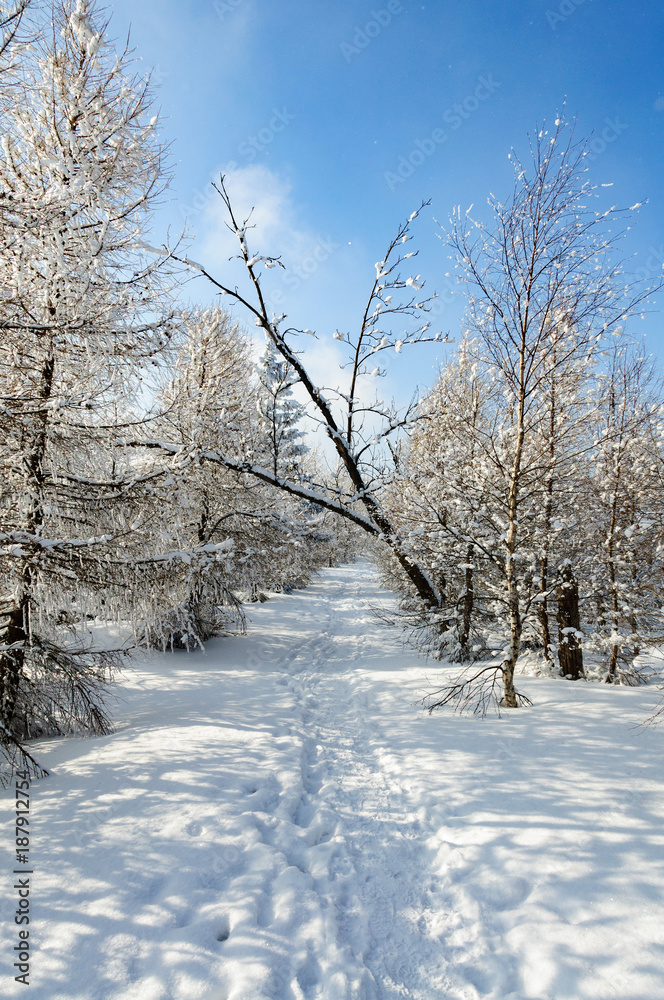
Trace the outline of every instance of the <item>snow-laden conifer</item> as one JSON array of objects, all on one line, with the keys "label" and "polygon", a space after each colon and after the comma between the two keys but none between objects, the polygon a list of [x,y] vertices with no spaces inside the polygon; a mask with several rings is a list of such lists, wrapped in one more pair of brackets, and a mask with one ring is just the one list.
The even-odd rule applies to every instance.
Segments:
[{"label": "snow-laden conifer", "polygon": [[0,606],[0,721],[15,737],[73,730],[102,731],[108,726],[100,695],[114,657],[100,647],[87,625],[108,610],[123,587],[111,559],[122,565],[122,550],[131,546],[132,528],[120,509],[134,473],[112,445],[118,426],[128,420],[145,372],[164,347],[171,332],[161,304],[166,287],[159,260],[142,247],[152,207],[165,185],[164,155],[146,81],[132,74],[128,52],[118,54],[106,37],[106,25],[91,2],[64,0],[45,10],[37,39],[12,68],[11,100],[3,100],[0,127],[0,250],[1,293],[0,402],[3,509],[0,532],[3,555]]},{"label": "snow-laden conifer", "polygon": [[259,364],[259,382],[260,386],[257,403],[267,447],[272,459],[272,469],[274,476],[297,476],[302,467],[302,457],[309,451],[304,442],[305,433],[301,426],[305,411],[305,407],[294,398],[293,389],[300,381],[291,367],[281,356],[269,338]]}]

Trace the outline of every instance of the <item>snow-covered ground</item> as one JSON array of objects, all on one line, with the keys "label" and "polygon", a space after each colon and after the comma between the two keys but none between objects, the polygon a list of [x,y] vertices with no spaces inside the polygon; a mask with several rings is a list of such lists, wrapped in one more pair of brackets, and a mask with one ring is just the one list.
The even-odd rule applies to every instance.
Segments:
[{"label": "snow-covered ground", "polygon": [[[522,677],[534,707],[483,720],[421,713],[416,700],[440,678],[441,668],[407,651],[369,615],[366,602],[386,601],[367,563],[327,571],[307,590],[251,608],[250,636],[212,641],[205,653],[143,654],[125,674],[112,737],[50,742],[35,748],[53,776],[32,786],[32,1000],[404,1000],[660,1000],[664,993],[664,804],[662,769],[664,729],[637,729],[656,702],[656,692]],[[16,936],[12,814],[7,793],[2,794],[2,997],[25,995],[10,966]]]}]

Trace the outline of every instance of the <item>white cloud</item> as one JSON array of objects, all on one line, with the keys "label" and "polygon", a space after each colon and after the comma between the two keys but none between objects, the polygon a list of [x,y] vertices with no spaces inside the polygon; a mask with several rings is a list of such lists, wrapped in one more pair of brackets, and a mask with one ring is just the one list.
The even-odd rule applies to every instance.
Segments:
[{"label": "white cloud", "polygon": [[[247,241],[251,252],[282,257],[286,267],[296,265],[316,243],[317,236],[298,223],[296,209],[291,196],[291,184],[263,164],[251,164],[228,172],[225,176],[226,185],[238,224],[250,217]],[[239,249],[236,236],[229,231],[227,214],[221,198],[213,191],[198,222],[194,222],[194,229],[198,234],[195,242],[197,254],[212,267],[226,266],[228,259],[236,255]]]}]

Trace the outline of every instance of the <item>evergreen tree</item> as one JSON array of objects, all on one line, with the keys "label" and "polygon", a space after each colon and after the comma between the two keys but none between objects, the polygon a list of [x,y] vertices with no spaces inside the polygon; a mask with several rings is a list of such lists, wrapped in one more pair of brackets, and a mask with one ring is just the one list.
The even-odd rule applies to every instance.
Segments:
[{"label": "evergreen tree", "polygon": [[264,431],[270,466],[275,478],[301,477],[302,459],[308,450],[303,441],[305,435],[300,425],[305,412],[305,407],[295,400],[292,390],[299,380],[291,365],[279,354],[272,340],[268,340],[259,367],[259,384],[258,408]]},{"label": "evergreen tree", "polygon": [[170,326],[160,304],[166,291],[159,261],[139,249],[151,208],[165,185],[164,156],[146,82],[132,75],[128,53],[117,54],[105,36],[106,26],[88,0],[64,0],[47,11],[53,18],[13,71],[12,100],[2,100],[0,178],[0,267],[1,275],[0,418],[3,434],[0,450],[3,498],[0,532],[3,554],[0,587],[0,723],[12,737],[77,730],[104,731],[108,725],[101,694],[114,658],[99,648],[86,625],[91,617],[107,613],[114,596],[125,589],[118,575],[133,532],[123,513],[122,499],[131,488],[132,470],[109,445],[141,389],[142,376],[169,340]]}]

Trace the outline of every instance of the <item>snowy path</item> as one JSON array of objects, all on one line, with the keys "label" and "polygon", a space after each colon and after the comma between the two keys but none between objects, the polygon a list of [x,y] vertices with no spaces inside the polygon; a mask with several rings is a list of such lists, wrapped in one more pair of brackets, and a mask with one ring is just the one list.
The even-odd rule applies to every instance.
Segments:
[{"label": "snowy path", "polygon": [[[325,572],[308,590],[255,607],[249,637],[210,642],[206,653],[146,655],[125,675],[115,734],[102,739],[50,742],[37,750],[53,777],[32,787],[33,869],[31,995],[36,1000],[586,1000],[660,1000],[664,993],[664,801],[661,772],[664,727],[639,733],[632,727],[653,705],[656,693],[524,678],[535,708],[484,721],[420,714],[414,702],[439,670],[402,649],[367,613],[366,602],[384,600],[366,563]],[[22,996],[7,960],[15,941],[10,833],[0,845],[3,868],[1,996]],[[3,829],[10,832],[8,798],[2,797]]]},{"label": "snowy path", "polygon": [[[295,976],[303,996],[418,997],[440,996],[447,979],[435,971],[441,960],[440,944],[427,934],[428,886],[432,857],[423,829],[398,781],[385,773],[386,748],[375,739],[371,715],[374,710],[367,697],[358,696],[348,665],[363,663],[376,652],[375,626],[362,606],[363,589],[357,577],[349,584],[347,572],[333,581],[328,573],[325,606],[315,611],[311,636],[288,658],[289,687],[294,694],[301,721],[303,748],[302,786],[296,788],[295,830],[287,824],[279,839],[274,839],[288,863],[312,877],[317,906],[330,909],[326,923],[339,958],[325,978],[311,976],[312,966]],[[309,943],[310,955],[319,949],[315,937]]]}]

